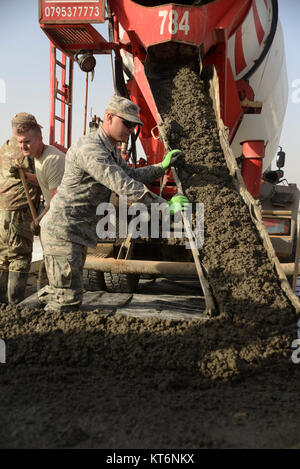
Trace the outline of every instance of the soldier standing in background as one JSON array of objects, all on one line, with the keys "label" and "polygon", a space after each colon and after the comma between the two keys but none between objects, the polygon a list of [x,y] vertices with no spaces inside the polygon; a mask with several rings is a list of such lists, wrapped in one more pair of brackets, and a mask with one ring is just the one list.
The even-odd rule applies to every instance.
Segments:
[{"label": "soldier standing in background", "polygon": [[65,154],[54,146],[44,144],[40,125],[29,120],[18,125],[16,130],[19,147],[25,157],[31,156],[34,160],[35,172],[38,183],[40,187],[46,204],[45,208],[35,221],[35,225],[38,226],[40,221],[49,209],[51,200],[57,192],[57,189],[61,182],[64,173],[65,165]]},{"label": "soldier standing in background", "polygon": [[12,121],[12,138],[3,144],[0,150],[0,303],[16,304],[24,299],[27,278],[30,268],[34,234],[32,228],[32,218],[23,185],[18,173],[18,167],[23,166],[26,175],[30,196],[37,210],[39,205],[40,191],[34,171],[34,164],[30,155],[24,157],[20,149],[16,138],[17,126],[29,122],[37,126],[39,126],[34,116],[26,113],[18,113]]},{"label": "soldier standing in background", "polygon": [[[82,302],[83,290],[82,274],[86,256],[87,247],[95,248],[97,243],[96,226],[97,222],[96,209],[100,203],[109,201],[111,192],[121,195],[126,195],[129,201],[143,203],[148,206],[153,202],[166,202],[164,199],[149,191],[145,184],[149,183],[162,176],[167,169],[177,163],[182,157],[182,152],[174,150],[166,155],[162,163],[135,169],[129,167],[121,156],[117,146],[118,142],[126,142],[137,126],[143,124],[139,118],[139,107],[129,100],[118,96],[113,96],[110,100],[104,118],[103,125],[98,130],[80,138],[67,152],[65,173],[58,193],[52,201],[50,209],[41,222],[41,236],[49,285],[39,291],[39,299],[41,303],[46,304],[45,310],[66,311],[78,310]],[[187,197],[178,196],[176,201],[181,210],[188,201]]]}]

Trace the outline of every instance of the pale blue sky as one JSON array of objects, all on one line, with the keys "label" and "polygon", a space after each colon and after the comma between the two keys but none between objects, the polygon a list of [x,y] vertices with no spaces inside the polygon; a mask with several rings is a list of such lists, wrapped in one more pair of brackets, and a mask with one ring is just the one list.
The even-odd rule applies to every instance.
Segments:
[{"label": "pale blue sky", "polygon": [[[48,142],[49,122],[49,40],[40,29],[38,21],[38,0],[0,0],[0,85],[0,130],[0,143],[10,137],[11,119],[17,113],[23,111],[29,112],[35,115],[43,127],[44,140]],[[300,159],[299,155],[300,133],[300,43],[300,0],[279,0],[279,14],[283,29],[285,43],[289,90],[289,100],[280,143],[286,153],[286,161],[285,174],[289,182],[296,182],[300,189]],[[94,82],[89,84],[89,101],[88,110],[93,109],[93,113],[102,117],[106,104],[113,91],[110,60],[109,56],[96,56],[97,63],[102,65],[97,67]],[[73,141],[81,135],[83,130],[85,76],[75,63],[73,131]],[[3,96],[3,83],[5,83],[6,91],[5,103],[1,102],[1,92]],[[107,35],[107,24],[99,26],[101,33]]]}]

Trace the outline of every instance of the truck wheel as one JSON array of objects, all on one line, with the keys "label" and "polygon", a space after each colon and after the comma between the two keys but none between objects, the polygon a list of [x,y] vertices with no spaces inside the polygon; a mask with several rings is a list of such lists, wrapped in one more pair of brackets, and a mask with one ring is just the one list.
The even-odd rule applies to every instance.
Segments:
[{"label": "truck wheel", "polygon": [[103,272],[99,272],[97,271],[87,269],[83,269],[83,286],[85,290],[90,291],[95,291],[106,290],[106,286],[105,284]]},{"label": "truck wheel", "polygon": [[116,274],[109,272],[104,272],[104,278],[107,289],[110,292],[128,293],[132,293],[136,291],[138,286],[140,276],[137,274]]}]

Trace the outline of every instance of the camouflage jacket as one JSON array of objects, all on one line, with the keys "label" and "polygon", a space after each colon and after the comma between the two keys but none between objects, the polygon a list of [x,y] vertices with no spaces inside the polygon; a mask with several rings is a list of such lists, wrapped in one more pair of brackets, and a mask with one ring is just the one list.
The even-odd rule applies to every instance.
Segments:
[{"label": "camouflage jacket", "polygon": [[[15,160],[23,160],[22,165],[28,173],[29,172],[34,173],[34,161],[30,158],[24,158],[15,138],[12,138],[5,142],[0,149],[0,210],[17,210],[22,209],[28,206],[28,203],[21,179],[10,172],[10,168],[15,165]],[[37,207],[39,201],[40,191],[39,187],[28,183],[28,187],[31,198]]]},{"label": "camouflage jacket", "polygon": [[99,218],[96,214],[97,207],[100,203],[109,201],[111,192],[121,195],[126,195],[130,202],[141,202],[149,206],[152,202],[166,202],[162,198],[149,191],[145,184],[153,181],[165,173],[160,163],[153,165],[135,169],[129,167],[120,154],[116,147],[112,146],[104,131],[101,128],[81,138],[71,146],[66,155],[65,166],[65,172],[57,193],[51,201],[50,209],[41,222],[42,229],[49,235],[58,239],[62,239],[94,248],[97,243],[96,225]]}]

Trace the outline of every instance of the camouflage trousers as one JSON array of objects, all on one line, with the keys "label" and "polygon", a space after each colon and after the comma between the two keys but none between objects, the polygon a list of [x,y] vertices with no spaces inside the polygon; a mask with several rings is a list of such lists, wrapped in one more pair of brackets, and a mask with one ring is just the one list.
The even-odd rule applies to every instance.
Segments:
[{"label": "camouflage trousers", "polygon": [[44,258],[49,284],[43,288],[38,293],[39,302],[45,305],[45,310],[65,311],[77,310],[80,306],[82,302],[83,292],[83,268],[86,258],[87,248],[81,245],[49,236],[42,228],[41,231],[41,241],[44,253]]},{"label": "camouflage trousers", "polygon": [[0,270],[29,273],[32,256],[33,239],[34,235],[31,229],[32,218],[29,208],[26,208],[12,211],[8,210],[0,210]]}]

